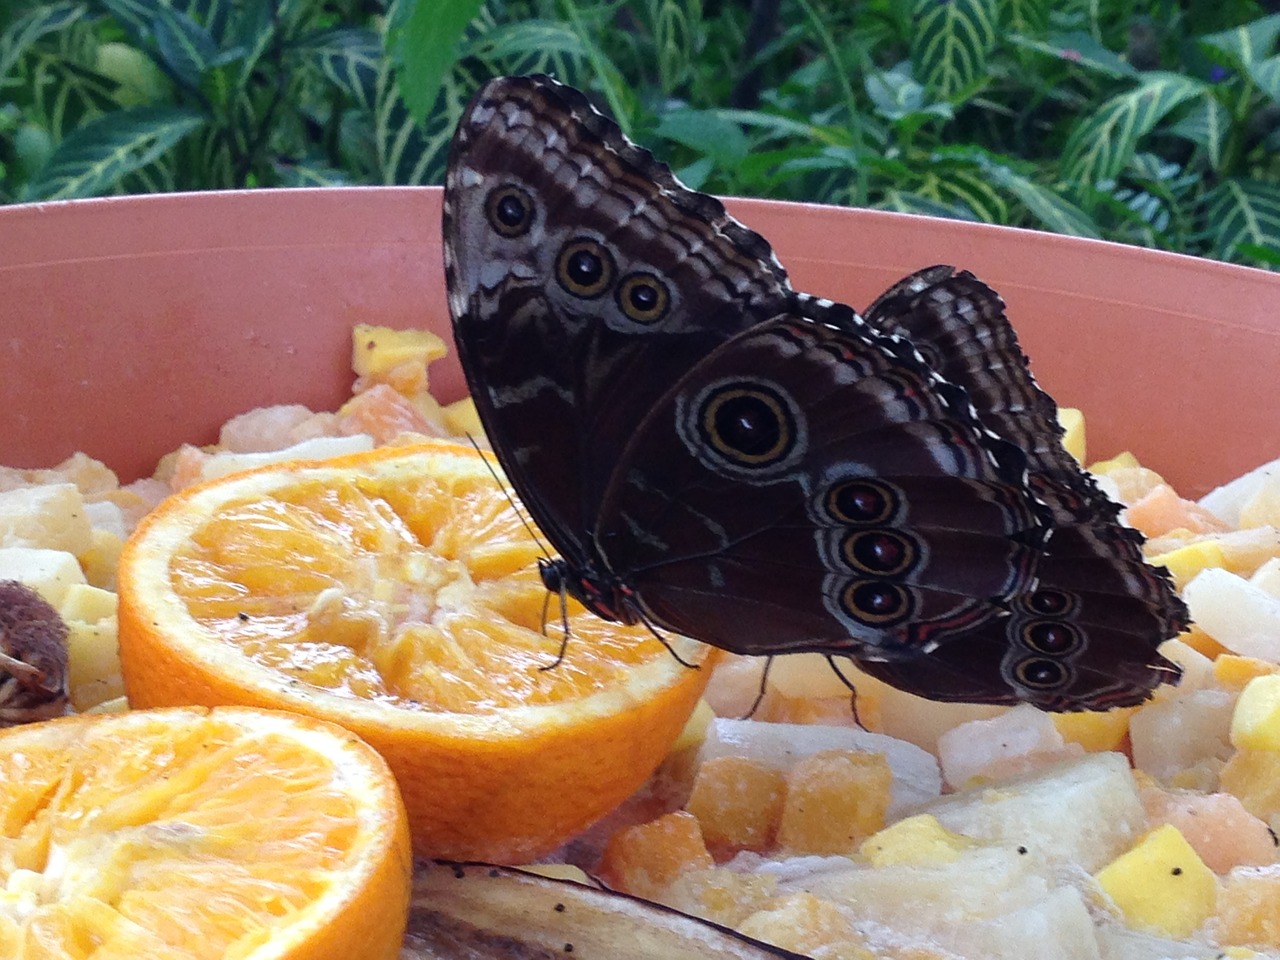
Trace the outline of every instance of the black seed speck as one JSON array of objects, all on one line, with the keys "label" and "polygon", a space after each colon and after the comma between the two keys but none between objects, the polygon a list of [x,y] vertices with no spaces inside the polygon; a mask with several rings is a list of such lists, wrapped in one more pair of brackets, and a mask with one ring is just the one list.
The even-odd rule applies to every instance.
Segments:
[{"label": "black seed speck", "polygon": [[244,612],[240,612],[237,614],[239,621],[246,622],[250,620],[250,615]]},{"label": "black seed speck", "polygon": [[556,903],[553,909],[557,912],[565,912],[566,908],[565,904],[561,903]]},{"label": "black seed speck", "polygon": [[1173,867],[1170,873],[1174,876],[1178,876],[1182,875],[1183,871],[1181,867]]},{"label": "black seed speck", "polygon": [[498,878],[500,875],[500,871],[496,869],[490,869],[487,875],[491,878]]},{"label": "black seed speck", "polygon": [[461,865],[455,864],[452,868],[455,879],[463,879],[465,876],[465,871]]},{"label": "black seed speck", "polygon": [[563,952],[568,953],[572,953],[574,949],[573,943],[566,943],[563,948]]},{"label": "black seed speck", "polygon": [[1028,852],[1028,848],[1021,845],[1017,847],[1017,853],[1020,855],[1026,855]]}]

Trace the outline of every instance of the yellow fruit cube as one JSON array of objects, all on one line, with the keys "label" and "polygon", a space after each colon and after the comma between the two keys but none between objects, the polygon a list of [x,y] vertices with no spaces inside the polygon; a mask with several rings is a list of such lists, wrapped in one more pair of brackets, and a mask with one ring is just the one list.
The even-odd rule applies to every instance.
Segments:
[{"label": "yellow fruit cube", "polygon": [[782,772],[761,762],[742,757],[725,756],[711,758],[702,763],[696,775],[686,809],[697,817],[708,847],[717,857],[726,858],[741,850],[765,851],[772,843],[778,826],[786,789],[786,780]]},{"label": "yellow fruit cube", "polygon": [[870,836],[859,848],[859,852],[874,868],[897,865],[942,864],[954,862],[966,848],[973,847],[973,840],[948,830],[932,815],[922,814],[903,819]]},{"label": "yellow fruit cube", "polygon": [[77,557],[87,581],[94,586],[109,590],[115,590],[118,560],[124,544],[123,539],[113,532],[96,528],[91,531],[91,546]]},{"label": "yellow fruit cube", "polygon": [[768,907],[747,917],[739,929],[744,934],[785,949],[803,954],[811,954],[821,948],[827,956],[832,948],[841,949],[840,957],[874,960],[875,954],[863,946],[865,940],[835,903],[806,892],[777,897]]},{"label": "yellow fruit cube", "polygon": [[365,324],[356,324],[352,333],[353,342],[352,365],[354,372],[359,376],[377,377],[404,363],[420,363],[425,365],[444,356],[447,350],[443,340],[439,336],[422,329],[395,330],[388,327]]},{"label": "yellow fruit cube", "polygon": [[68,587],[58,611],[65,621],[77,620],[92,624],[116,615],[117,609],[117,596],[113,592],[89,585],[76,583]]},{"label": "yellow fruit cube", "polygon": [[1128,851],[1115,859],[1096,874],[1095,878],[1132,927],[1176,939],[1187,938],[1215,912],[1218,890],[1217,879],[1177,828],[1166,824],[1147,833]]},{"label": "yellow fruit cube", "polygon": [[1280,664],[1252,657],[1226,653],[1222,653],[1214,660],[1213,669],[1214,680],[1222,686],[1230,690],[1242,690],[1249,682],[1258,677],[1280,673]]},{"label": "yellow fruit cube", "polygon": [[1100,475],[1105,475],[1118,468],[1135,468],[1141,465],[1135,456],[1130,451],[1124,451],[1107,460],[1096,462],[1088,468],[1090,472]]},{"label": "yellow fruit cube", "polygon": [[1197,541],[1148,558],[1150,565],[1158,567],[1163,566],[1167,568],[1172,576],[1177,587],[1181,588],[1196,575],[1206,568],[1225,566],[1225,557],[1221,546],[1215,539]]},{"label": "yellow fruit cube", "polygon": [[1235,871],[1226,879],[1218,901],[1217,933],[1221,943],[1271,949],[1280,948],[1280,877],[1265,869],[1243,869]]},{"label": "yellow fruit cube", "polygon": [[1051,719],[1064,741],[1081,745],[1089,752],[1105,752],[1118,750],[1128,732],[1130,718],[1135,709],[1126,707],[1097,712],[1058,713],[1051,715]]},{"label": "yellow fruit cube", "polygon": [[1238,749],[1280,751],[1280,674],[1270,674],[1254,678],[1246,684],[1236,703],[1232,717],[1230,736],[1231,743]]},{"label": "yellow fruit cube", "polygon": [[1058,409],[1058,421],[1064,432],[1062,443],[1066,449],[1080,464],[1084,464],[1086,457],[1086,443],[1085,422],[1083,412],[1076,408],[1063,407]]},{"label": "yellow fruit cube", "polygon": [[716,718],[712,709],[705,699],[700,699],[693,712],[690,716],[676,741],[672,745],[670,752],[675,753],[698,746],[706,739],[706,735],[711,723]]},{"label": "yellow fruit cube", "polygon": [[485,437],[484,430],[475,407],[474,400],[468,397],[443,407],[443,420],[446,428],[451,435],[458,436],[468,435],[482,441]]},{"label": "yellow fruit cube", "polygon": [[1238,749],[1221,769],[1219,777],[1221,788],[1237,797],[1249,812],[1265,821],[1280,816],[1280,752],[1267,750]]},{"label": "yellow fruit cube", "polygon": [[737,927],[750,915],[766,907],[777,892],[778,877],[771,874],[741,872],[720,867],[712,867],[687,871],[678,876],[667,889],[662,902],[678,910],[728,926]]},{"label": "yellow fruit cube", "polygon": [[777,845],[792,854],[852,854],[864,839],[883,828],[891,790],[892,772],[884,756],[851,750],[827,750],[800,759],[788,774],[786,795],[778,828]]},{"label": "yellow fruit cube", "polygon": [[123,695],[124,691],[119,654],[117,621],[113,616],[93,623],[80,620],[67,620],[68,681],[70,700],[76,710],[81,711]]}]

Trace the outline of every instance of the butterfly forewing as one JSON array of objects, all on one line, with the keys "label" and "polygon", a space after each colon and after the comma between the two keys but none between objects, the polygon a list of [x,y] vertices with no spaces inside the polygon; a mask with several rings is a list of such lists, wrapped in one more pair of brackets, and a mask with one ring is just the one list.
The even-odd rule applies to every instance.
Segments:
[{"label": "butterfly forewing", "polygon": [[615,124],[595,111],[580,93],[544,77],[495,79],[477,94],[455,134],[445,192],[446,279],[460,357],[482,421],[508,475],[543,531],[562,554],[583,563],[582,541],[621,449],[669,381],[724,339],[777,312],[791,295],[784,272],[765,241],[728,216],[719,202],[681,187],[664,166],[623,137]]}]

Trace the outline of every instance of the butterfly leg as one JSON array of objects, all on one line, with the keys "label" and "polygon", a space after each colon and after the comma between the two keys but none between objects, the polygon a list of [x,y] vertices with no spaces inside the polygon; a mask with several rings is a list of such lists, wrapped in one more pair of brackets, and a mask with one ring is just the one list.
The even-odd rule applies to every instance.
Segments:
[{"label": "butterfly leg", "polygon": [[767,681],[769,673],[774,657],[771,655],[766,657],[763,669],[761,673],[758,692],[748,711],[741,719],[751,719],[755,714],[763,702],[767,689]]},{"label": "butterfly leg", "polygon": [[840,669],[833,655],[826,655],[825,658],[833,671],[841,682],[850,692],[850,705],[854,721],[858,727],[865,731],[868,729],[860,718],[857,707],[858,690],[854,684]]},{"label": "butterfly leg", "polygon": [[640,613],[637,618],[659,642],[661,642],[675,660],[683,666],[692,669],[700,669],[700,665],[689,662],[683,659],[671,645],[661,632],[657,630],[647,617]]},{"label": "butterfly leg", "polygon": [[[565,587],[562,583],[559,593],[562,636],[558,652],[554,660],[550,663],[540,667],[539,671],[548,671],[555,668],[561,664],[565,656],[570,635],[570,631],[567,614],[567,593]],[[552,594],[549,590],[544,596],[544,604],[542,614],[542,634],[547,635],[548,610]]]}]

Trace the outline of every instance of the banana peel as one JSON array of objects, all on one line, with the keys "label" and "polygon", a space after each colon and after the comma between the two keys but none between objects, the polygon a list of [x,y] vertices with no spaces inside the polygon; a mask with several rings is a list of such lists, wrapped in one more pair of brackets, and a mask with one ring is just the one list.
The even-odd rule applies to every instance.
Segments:
[{"label": "banana peel", "polygon": [[569,880],[546,877],[516,868],[477,864],[420,862],[416,868],[407,931],[400,960],[549,960],[554,957],[581,960],[785,960],[807,960],[801,955],[759,942],[723,927],[645,900]]}]

